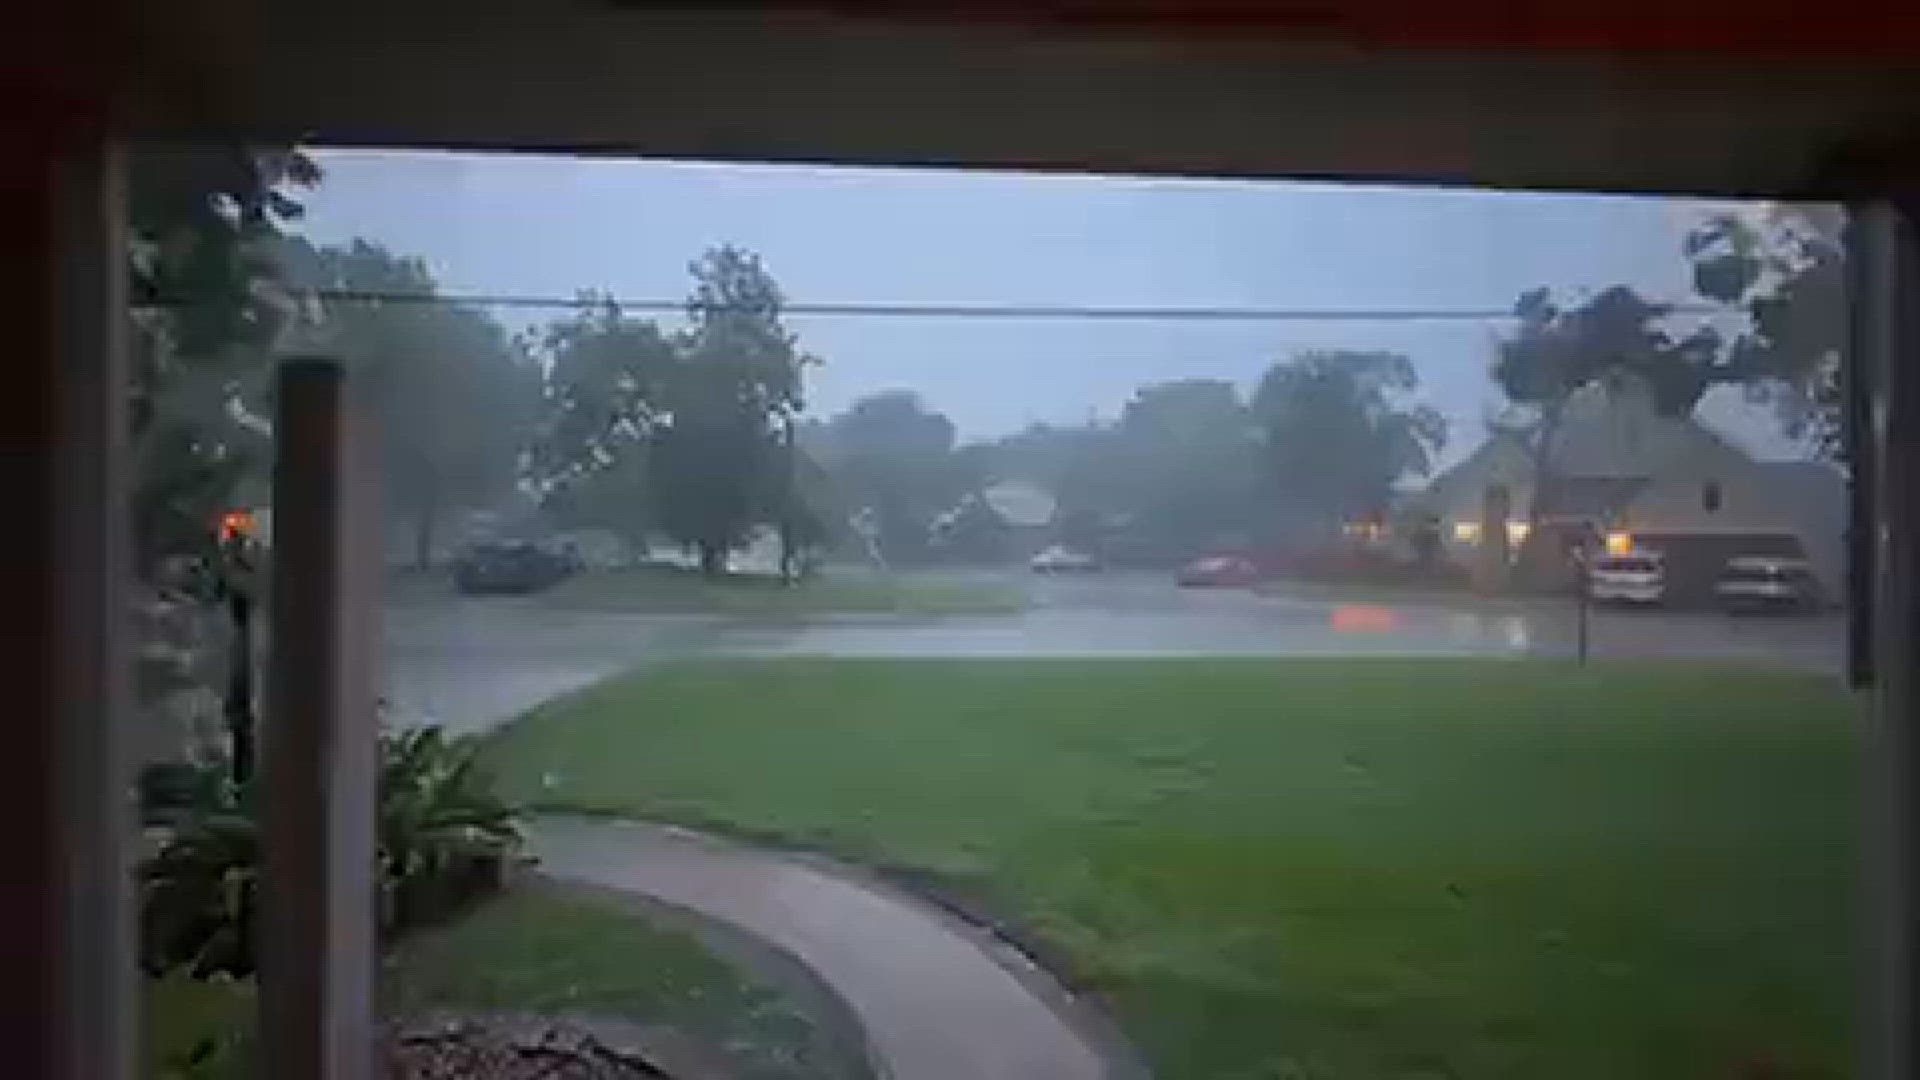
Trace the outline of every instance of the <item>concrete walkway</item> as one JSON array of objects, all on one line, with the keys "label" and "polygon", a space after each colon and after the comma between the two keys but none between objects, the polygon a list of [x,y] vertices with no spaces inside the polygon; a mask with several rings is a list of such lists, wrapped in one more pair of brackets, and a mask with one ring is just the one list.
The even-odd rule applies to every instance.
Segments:
[{"label": "concrete walkway", "polygon": [[896,1080],[1088,1080],[1137,1074],[1117,1053],[1105,1053],[1097,1019],[1012,948],[939,909],[805,857],[757,850],[684,830],[634,823],[542,816],[531,825],[532,850],[546,874],[636,893],[694,910],[756,934],[794,955],[844,998],[864,1026],[880,1068]]}]

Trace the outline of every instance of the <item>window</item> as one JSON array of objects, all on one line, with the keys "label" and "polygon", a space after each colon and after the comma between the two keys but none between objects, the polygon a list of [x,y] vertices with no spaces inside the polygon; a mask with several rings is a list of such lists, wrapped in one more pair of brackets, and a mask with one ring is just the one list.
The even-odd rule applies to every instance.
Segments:
[{"label": "window", "polygon": [[1703,509],[1708,513],[1714,513],[1719,510],[1722,502],[1722,492],[1721,487],[1717,481],[1708,481],[1702,486],[1701,501]]}]

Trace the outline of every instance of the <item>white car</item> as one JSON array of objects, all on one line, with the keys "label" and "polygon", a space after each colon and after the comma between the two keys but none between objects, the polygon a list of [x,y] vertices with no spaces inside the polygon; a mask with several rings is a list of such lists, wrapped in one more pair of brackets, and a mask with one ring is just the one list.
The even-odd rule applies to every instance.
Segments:
[{"label": "white car", "polygon": [[1091,555],[1056,544],[1043,549],[1030,560],[1030,569],[1040,573],[1094,571],[1099,569],[1099,562]]},{"label": "white car", "polygon": [[1596,602],[1618,602],[1642,604],[1658,604],[1664,599],[1666,583],[1664,559],[1658,552],[1631,551],[1626,553],[1600,555],[1589,566],[1587,587],[1589,597]]}]

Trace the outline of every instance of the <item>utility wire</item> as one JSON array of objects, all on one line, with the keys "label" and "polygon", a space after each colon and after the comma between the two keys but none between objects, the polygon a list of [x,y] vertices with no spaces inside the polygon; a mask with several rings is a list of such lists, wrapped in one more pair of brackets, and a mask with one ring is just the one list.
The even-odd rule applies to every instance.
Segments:
[{"label": "utility wire", "polygon": [[[806,315],[1068,320],[1213,321],[1484,321],[1518,318],[1511,309],[1297,309],[1254,307],[1123,307],[1060,305],[793,302],[780,305],[782,315]],[[354,303],[433,304],[560,310],[611,307],[624,311],[683,312],[690,308],[686,301],[592,297],[569,298],[508,294],[388,292],[335,289],[304,290],[303,295],[321,300]],[[137,308],[189,307],[197,301],[173,296],[134,303]],[[1666,313],[1714,314],[1722,309],[1710,305],[1678,304],[1665,306]],[[706,310],[735,310],[726,305],[701,305]],[[740,305],[737,310],[764,310],[756,306]]]}]

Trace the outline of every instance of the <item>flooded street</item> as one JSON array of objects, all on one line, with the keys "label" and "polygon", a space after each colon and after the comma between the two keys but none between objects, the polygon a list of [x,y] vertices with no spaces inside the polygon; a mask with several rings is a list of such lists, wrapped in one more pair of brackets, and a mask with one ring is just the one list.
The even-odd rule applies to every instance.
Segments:
[{"label": "flooded street", "polygon": [[[1355,598],[1285,589],[1273,593],[1179,588],[1163,575],[1120,573],[1044,578],[1008,571],[936,576],[1023,584],[1032,602],[1017,614],[931,618],[884,615],[817,615],[801,620],[759,621],[718,615],[581,610],[555,606],[540,597],[469,597],[427,593],[386,605],[385,691],[397,719],[435,719],[460,731],[484,730],[546,700],[640,664],[697,656],[832,656],[865,657],[1434,656],[1573,657],[1578,639],[1576,607],[1568,600],[1483,600],[1469,597]],[[1699,659],[1823,673],[1837,672],[1844,652],[1843,624],[1837,615],[1733,617],[1714,612],[1594,609],[1589,613],[1589,653],[1595,659]]]}]

